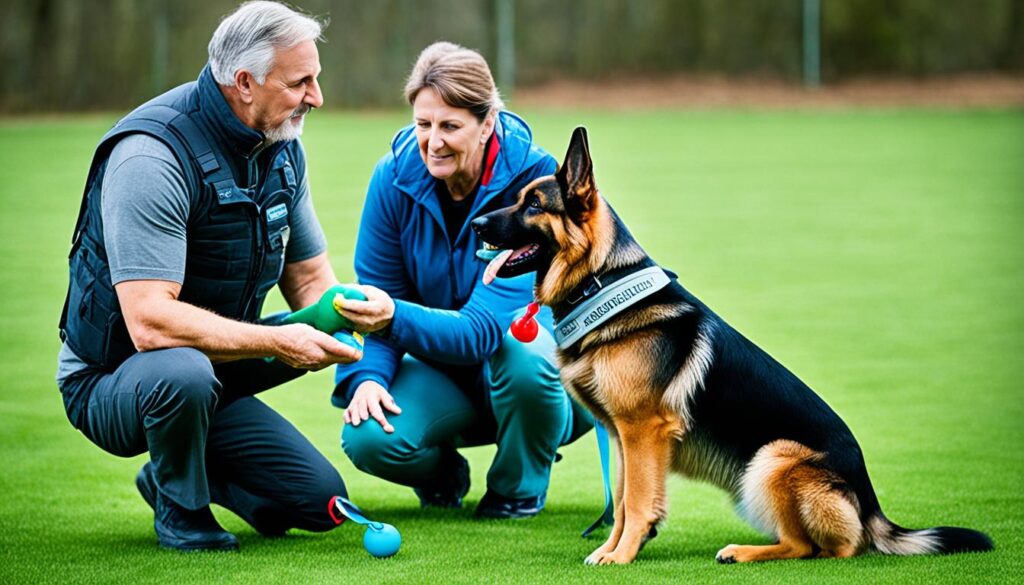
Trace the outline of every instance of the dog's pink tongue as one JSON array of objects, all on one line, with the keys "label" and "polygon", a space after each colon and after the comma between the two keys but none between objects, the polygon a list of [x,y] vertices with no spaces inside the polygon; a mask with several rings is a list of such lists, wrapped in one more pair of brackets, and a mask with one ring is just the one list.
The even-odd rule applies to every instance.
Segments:
[{"label": "dog's pink tongue", "polygon": [[486,268],[482,279],[484,285],[489,285],[496,277],[498,272],[510,257],[513,253],[513,250],[503,250],[491,260]]}]

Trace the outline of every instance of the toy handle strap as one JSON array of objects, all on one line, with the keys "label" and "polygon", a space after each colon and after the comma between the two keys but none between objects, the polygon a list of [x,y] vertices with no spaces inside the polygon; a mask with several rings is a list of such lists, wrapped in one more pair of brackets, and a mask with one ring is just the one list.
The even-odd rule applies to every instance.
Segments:
[{"label": "toy handle strap", "polygon": [[[335,496],[331,501],[329,505],[329,513],[336,524],[340,524],[344,519],[348,519],[358,524],[368,526],[373,529],[378,530],[382,529],[383,524],[376,522],[370,520],[364,516],[356,505],[347,499],[341,496]],[[343,518],[338,518],[339,513]]]}]

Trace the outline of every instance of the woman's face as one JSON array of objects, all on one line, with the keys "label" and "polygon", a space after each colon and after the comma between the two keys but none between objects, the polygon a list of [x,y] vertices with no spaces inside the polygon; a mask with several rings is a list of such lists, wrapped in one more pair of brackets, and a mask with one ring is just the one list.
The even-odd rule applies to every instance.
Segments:
[{"label": "woman's face", "polygon": [[486,142],[493,131],[494,117],[489,115],[482,123],[467,109],[448,106],[434,89],[428,87],[419,91],[413,103],[413,114],[420,154],[431,175],[437,179],[475,183],[482,171],[482,156]]}]

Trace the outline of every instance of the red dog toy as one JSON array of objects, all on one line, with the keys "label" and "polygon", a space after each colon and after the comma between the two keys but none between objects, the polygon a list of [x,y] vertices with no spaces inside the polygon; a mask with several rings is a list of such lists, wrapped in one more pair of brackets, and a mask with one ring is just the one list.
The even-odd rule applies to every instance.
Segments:
[{"label": "red dog toy", "polygon": [[537,302],[532,302],[527,305],[525,314],[512,322],[510,330],[514,338],[523,343],[529,343],[536,339],[539,329],[535,316],[541,308]]}]

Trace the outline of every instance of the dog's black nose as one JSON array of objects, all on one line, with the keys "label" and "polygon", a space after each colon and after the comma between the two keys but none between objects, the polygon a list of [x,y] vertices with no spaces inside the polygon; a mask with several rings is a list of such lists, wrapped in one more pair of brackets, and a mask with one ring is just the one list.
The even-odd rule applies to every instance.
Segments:
[{"label": "dog's black nose", "polygon": [[487,216],[482,216],[475,219],[471,222],[471,227],[480,235],[487,226],[489,220],[488,220]]}]

